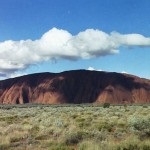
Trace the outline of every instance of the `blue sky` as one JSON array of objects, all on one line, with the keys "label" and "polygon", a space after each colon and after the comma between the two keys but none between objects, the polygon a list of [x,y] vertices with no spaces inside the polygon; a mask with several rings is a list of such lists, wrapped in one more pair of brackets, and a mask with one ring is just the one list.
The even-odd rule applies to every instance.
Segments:
[{"label": "blue sky", "polygon": [[[149,10],[150,2],[149,0],[140,1],[142,0],[78,0],[0,0],[0,74],[1,78],[13,77],[19,75],[38,72],[58,72],[67,70],[92,68],[99,70],[117,72],[125,72],[136,75],[141,77],[150,78],[149,60],[150,56],[150,8]],[[67,47],[60,47],[67,43]],[[92,40],[96,38],[96,42]]]}]

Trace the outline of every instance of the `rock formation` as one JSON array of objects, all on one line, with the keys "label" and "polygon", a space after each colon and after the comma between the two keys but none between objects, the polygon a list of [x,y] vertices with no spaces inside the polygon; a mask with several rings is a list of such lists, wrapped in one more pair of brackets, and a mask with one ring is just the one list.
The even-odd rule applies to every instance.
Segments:
[{"label": "rock formation", "polygon": [[12,104],[35,103],[48,103],[52,104],[67,103],[76,103],[74,104],[83,103],[104,103],[106,102],[114,104],[133,103],[150,103],[150,80],[141,78],[131,75],[112,72],[107,72],[80,70],[76,70],[72,71],[68,71],[60,73],[40,73],[18,77],[11,79],[7,79],[0,82],[0,104]]}]

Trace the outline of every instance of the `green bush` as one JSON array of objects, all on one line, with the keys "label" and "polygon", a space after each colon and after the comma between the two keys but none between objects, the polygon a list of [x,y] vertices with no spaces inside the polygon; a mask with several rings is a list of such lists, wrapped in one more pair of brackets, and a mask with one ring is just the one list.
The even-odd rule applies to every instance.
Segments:
[{"label": "green bush", "polygon": [[104,103],[103,106],[103,108],[109,108],[110,107],[110,103]]},{"label": "green bush", "polygon": [[76,131],[78,132],[71,133],[66,137],[65,142],[67,145],[73,145],[77,144],[83,140],[84,139],[88,138],[88,136],[89,136],[87,132],[81,131]]},{"label": "green bush", "polygon": [[130,125],[134,130],[139,132],[139,135],[141,139],[145,138],[149,138],[150,136],[150,118],[148,117],[142,118],[144,117],[133,117],[129,119],[129,123]]}]

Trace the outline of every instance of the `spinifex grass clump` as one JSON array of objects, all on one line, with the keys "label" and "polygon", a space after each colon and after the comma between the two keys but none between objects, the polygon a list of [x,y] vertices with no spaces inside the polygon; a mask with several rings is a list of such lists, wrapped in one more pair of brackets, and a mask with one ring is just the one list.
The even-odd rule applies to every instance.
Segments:
[{"label": "spinifex grass clump", "polygon": [[0,110],[0,150],[6,149],[7,150],[26,150],[43,150],[50,150],[77,150],[75,149],[84,150],[139,150],[150,150],[150,107],[148,104],[146,107],[140,106],[129,106],[128,105],[126,109],[123,105],[117,106],[112,105],[108,107],[88,105],[71,105],[67,106],[61,105],[53,106],[45,105],[47,106],[37,106],[31,107],[13,107],[9,109],[6,106],[7,110],[3,105]]}]

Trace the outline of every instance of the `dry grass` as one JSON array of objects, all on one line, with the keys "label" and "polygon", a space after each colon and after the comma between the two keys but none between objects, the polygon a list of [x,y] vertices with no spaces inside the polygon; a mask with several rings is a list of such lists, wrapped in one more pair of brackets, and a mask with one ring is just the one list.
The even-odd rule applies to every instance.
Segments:
[{"label": "dry grass", "polygon": [[20,150],[31,150],[29,149],[44,150],[48,149],[55,150],[77,150],[75,149],[84,150],[126,150],[150,150],[150,106],[125,106],[111,106],[108,108],[104,108],[100,106],[91,106],[82,105],[62,106],[64,107],[56,106],[50,106],[36,105],[38,106],[27,108],[29,107],[23,108],[18,107],[12,108],[8,108],[4,106],[0,108],[0,150],[13,150],[11,149]]}]

